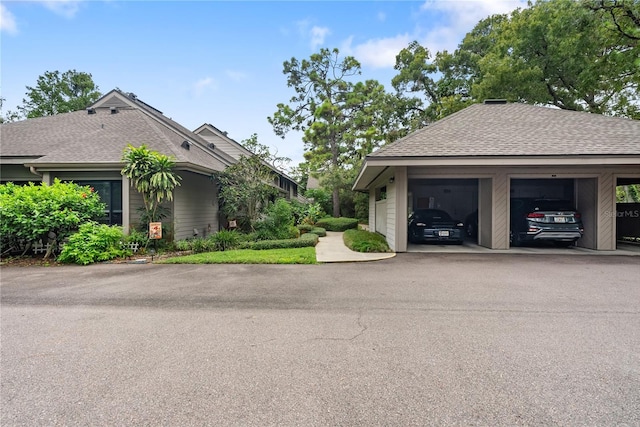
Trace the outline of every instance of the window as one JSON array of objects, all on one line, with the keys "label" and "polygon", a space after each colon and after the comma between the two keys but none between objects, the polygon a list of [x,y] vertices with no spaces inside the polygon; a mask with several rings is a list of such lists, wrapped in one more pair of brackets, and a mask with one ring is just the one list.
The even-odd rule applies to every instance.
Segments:
[{"label": "window", "polygon": [[90,186],[98,193],[102,202],[106,204],[105,215],[99,222],[109,225],[122,225],[122,181],[118,180],[97,180],[93,181],[76,181],[77,184],[84,186]]}]

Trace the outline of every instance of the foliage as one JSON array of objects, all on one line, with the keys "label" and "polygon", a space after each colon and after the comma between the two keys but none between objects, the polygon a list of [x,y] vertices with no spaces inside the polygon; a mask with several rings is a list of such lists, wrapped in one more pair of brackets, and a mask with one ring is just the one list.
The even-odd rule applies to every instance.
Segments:
[{"label": "foliage", "polygon": [[174,264],[316,264],[315,248],[311,247],[304,247],[300,248],[279,249],[265,250],[235,250],[220,252],[211,252],[193,255],[182,256],[159,261],[159,263]]},{"label": "foliage", "polygon": [[316,245],[318,241],[318,235],[311,233],[305,233],[300,238],[292,239],[283,239],[265,240],[252,242],[245,247],[248,249],[255,250],[278,249],[307,247]]},{"label": "foliage", "polygon": [[358,220],[354,218],[344,218],[346,217],[334,218],[327,217],[320,220],[316,223],[316,226],[321,227],[329,231],[336,231],[341,232],[350,229],[354,229],[358,227]]},{"label": "foliage", "polygon": [[640,73],[636,72],[640,64],[640,3],[631,1],[585,0],[578,2],[570,0],[538,0],[525,9],[518,9],[508,15],[493,15],[479,22],[453,53],[442,51],[432,56],[427,48],[413,42],[396,57],[396,68],[399,72],[392,83],[408,102],[414,102],[411,112],[424,123],[439,119],[476,102],[491,98],[502,98],[512,101],[635,118],[640,117],[639,95]]},{"label": "foliage", "polygon": [[287,239],[297,237],[299,233],[297,228],[294,227],[293,212],[291,204],[284,199],[279,199],[267,209],[265,218],[256,223],[255,229],[259,240],[280,239]]},{"label": "foliage", "polygon": [[326,235],[326,229],[319,227],[316,226],[311,229],[309,233],[314,234],[315,234],[320,237],[325,237]]},{"label": "foliage", "polygon": [[41,240],[45,243],[52,238],[58,242],[64,240],[84,222],[92,220],[98,220],[104,216],[105,205],[101,202],[98,194],[89,186],[80,186],[74,183],[63,183],[57,178],[52,185],[30,183],[24,186],[20,186],[10,183],[0,185],[0,231],[3,246],[20,241],[29,242],[36,242]]},{"label": "foliage", "polygon": [[48,71],[38,77],[35,87],[27,86],[26,99],[23,99],[23,105],[18,108],[21,114],[29,118],[48,116],[81,110],[87,107],[100,98],[101,94],[92,79],[92,74],[70,70],[63,73],[56,71]]},{"label": "foliage", "polygon": [[344,185],[344,171],[358,166],[363,157],[384,142],[390,125],[397,109],[389,106],[393,97],[385,93],[383,86],[372,80],[354,83],[351,79],[360,74],[360,63],[350,55],[340,60],[338,48],[331,50],[323,48],[308,59],[299,60],[295,58],[284,62],[283,72],[287,75],[287,85],[295,90],[295,95],[290,98],[289,105],[283,103],[277,104],[277,111],[268,119],[277,135],[284,137],[291,130],[302,131],[306,152],[307,170],[321,173],[325,186],[332,192],[332,214],[339,217],[340,205],[340,187]]},{"label": "foliage", "polygon": [[228,218],[236,219],[240,225],[246,224],[249,230],[253,231],[260,215],[268,205],[270,200],[277,196],[278,190],[273,184],[276,176],[270,164],[284,162],[289,159],[272,155],[267,146],[258,143],[255,133],[250,139],[243,141],[243,145],[254,154],[250,156],[241,155],[238,162],[228,167],[223,171],[214,175],[220,184],[221,209]]},{"label": "foliage", "polygon": [[616,186],[616,198],[618,203],[636,203],[640,202],[640,184],[634,184],[630,185]]},{"label": "foliage", "polygon": [[59,256],[58,261],[62,263],[73,263],[85,265],[101,261],[106,261],[132,254],[121,247],[124,236],[121,227],[104,225],[93,222],[86,222],[80,226],[79,231],[70,236]]},{"label": "foliage", "polygon": [[238,232],[230,230],[221,230],[214,234],[209,237],[213,245],[214,250],[218,251],[222,251],[229,250],[237,248],[240,242],[240,237]]},{"label": "foliage", "polygon": [[331,197],[331,193],[326,190],[322,189],[309,189],[303,194],[307,199],[311,199],[314,203],[318,204],[320,208],[320,212],[327,213],[331,211],[332,205]]},{"label": "foliage", "polygon": [[305,224],[301,224],[297,225],[298,230],[299,230],[301,235],[305,233],[307,233],[311,231],[314,227],[313,225],[304,223]]},{"label": "foliage", "polygon": [[148,235],[146,232],[139,231],[132,228],[127,236],[125,236],[125,243],[138,243],[139,248],[146,248],[149,242]]},{"label": "foliage", "polygon": [[123,158],[125,165],[120,173],[131,180],[131,185],[142,195],[145,213],[145,218],[152,222],[159,221],[164,213],[160,206],[163,201],[171,201],[173,197],[173,191],[180,183],[181,177],[172,171],[176,162],[169,156],[150,150],[144,145],[137,148],[129,144],[124,151]]},{"label": "foliage", "polygon": [[351,229],[345,231],[343,235],[343,241],[347,247],[354,251],[361,252],[390,252],[389,246],[384,237],[380,234],[358,229]]}]

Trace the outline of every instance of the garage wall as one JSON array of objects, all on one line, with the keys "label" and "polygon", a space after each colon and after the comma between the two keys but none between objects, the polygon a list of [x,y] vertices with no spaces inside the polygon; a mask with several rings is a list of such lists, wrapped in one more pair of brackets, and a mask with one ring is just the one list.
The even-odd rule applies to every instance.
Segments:
[{"label": "garage wall", "polygon": [[598,179],[598,190],[597,199],[598,209],[597,232],[597,245],[596,249],[601,250],[616,250],[616,233],[615,229],[616,221],[616,217],[610,213],[615,212],[616,206],[615,190],[616,182],[612,173],[602,173]]},{"label": "garage wall", "polygon": [[386,239],[389,244],[391,250],[396,251],[397,244],[396,239],[396,212],[395,208],[396,204],[396,191],[397,187],[395,182],[387,185],[387,196],[386,205],[387,209],[386,222]]},{"label": "garage wall", "polygon": [[492,178],[479,179],[479,200],[478,225],[479,231],[478,239],[478,244],[485,247],[490,248],[492,247],[493,237],[492,228],[493,230],[493,217],[492,213],[493,199],[493,189]]},{"label": "garage wall", "polygon": [[582,220],[584,227],[584,236],[577,241],[577,246],[592,249],[596,249],[597,241],[597,219],[598,215],[597,208],[597,178],[581,178],[576,180],[576,207],[580,212],[582,216]]},{"label": "garage wall", "polygon": [[493,227],[492,232],[492,249],[509,249],[510,216],[510,211],[509,207],[510,201],[510,180],[506,173],[496,173],[493,179],[492,208]]}]

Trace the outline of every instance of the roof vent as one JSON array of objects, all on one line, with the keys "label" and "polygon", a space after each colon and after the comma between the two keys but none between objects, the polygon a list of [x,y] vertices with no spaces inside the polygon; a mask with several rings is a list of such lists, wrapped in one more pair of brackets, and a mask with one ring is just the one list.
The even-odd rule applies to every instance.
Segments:
[{"label": "roof vent", "polygon": [[486,99],[485,101],[484,99],[484,104],[491,105],[496,105],[507,104],[507,100],[505,99]]},{"label": "roof vent", "polygon": [[214,148],[215,150],[215,144],[211,142],[212,143],[208,143],[208,147],[213,150]]},{"label": "roof vent", "polygon": [[110,110],[111,114],[117,114],[118,112],[118,111],[117,107],[111,107]]},{"label": "roof vent", "polygon": [[87,108],[87,112],[89,115],[96,114],[96,112],[95,108],[89,107],[91,108]]},{"label": "roof vent", "polygon": [[188,142],[190,141],[184,140],[181,145],[181,147],[187,150],[190,150],[190,145],[192,145]]}]

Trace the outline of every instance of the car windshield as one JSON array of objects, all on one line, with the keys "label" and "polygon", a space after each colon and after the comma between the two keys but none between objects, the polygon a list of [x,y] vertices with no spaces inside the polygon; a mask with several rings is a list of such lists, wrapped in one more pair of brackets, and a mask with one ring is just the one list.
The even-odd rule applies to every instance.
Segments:
[{"label": "car windshield", "polygon": [[531,206],[533,211],[573,211],[574,209],[569,201],[565,200],[534,200]]},{"label": "car windshield", "polygon": [[417,211],[414,213],[414,217],[416,220],[427,221],[441,221],[439,220],[449,221],[450,219],[449,215],[446,212],[438,210],[426,210],[424,211]]}]

